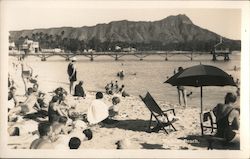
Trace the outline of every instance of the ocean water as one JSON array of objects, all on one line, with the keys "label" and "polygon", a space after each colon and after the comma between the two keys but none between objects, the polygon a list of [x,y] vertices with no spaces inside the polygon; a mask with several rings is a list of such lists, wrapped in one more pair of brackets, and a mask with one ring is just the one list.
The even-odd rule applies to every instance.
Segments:
[{"label": "ocean water", "polygon": [[[217,62],[212,62],[212,58],[211,54],[205,55],[194,56],[194,60],[192,61],[187,57],[183,55],[177,55],[168,57],[169,61],[165,61],[165,58],[157,55],[149,56],[145,58],[141,61],[137,58],[133,56],[124,56],[116,62],[112,57],[104,56],[99,56],[94,59],[94,61],[90,61],[88,57],[78,56],[76,64],[77,68],[77,78],[84,81],[84,88],[88,91],[103,91],[106,84],[112,81],[118,81],[119,85],[125,84],[125,90],[130,94],[135,96],[142,95],[149,91],[158,102],[169,102],[173,104],[178,104],[177,88],[168,84],[164,84],[163,82],[173,75],[174,70],[181,66],[184,68],[203,63],[201,64],[213,65],[220,68],[230,74],[235,78],[240,78],[240,71],[233,71],[234,66],[240,67],[240,53],[236,53],[230,56],[231,60],[227,62],[223,62],[223,57],[219,57]],[[40,90],[54,90],[58,86],[62,86],[68,89],[69,83],[67,73],[67,66],[69,62],[63,58],[58,56],[48,57],[47,61],[42,61],[37,57],[29,57],[25,60],[34,68],[34,74],[39,76]],[[203,104],[205,109],[213,107],[219,102],[224,102],[224,96],[228,91],[235,92],[236,88],[231,86],[219,87],[210,86],[208,87],[203,87]],[[188,106],[195,107],[200,107],[200,88],[192,87],[186,87],[187,91],[193,93],[188,99]],[[116,75],[119,70],[124,70],[125,76],[123,80],[120,80]]]}]

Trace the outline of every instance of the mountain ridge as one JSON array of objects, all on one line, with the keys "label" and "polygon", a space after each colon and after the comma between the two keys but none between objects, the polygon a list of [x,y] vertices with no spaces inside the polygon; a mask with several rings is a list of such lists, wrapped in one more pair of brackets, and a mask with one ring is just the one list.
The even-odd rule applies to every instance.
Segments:
[{"label": "mountain ridge", "polygon": [[[130,21],[126,20],[112,21],[108,23],[97,24],[93,26],[71,27],[42,28],[38,29],[34,29],[15,31],[10,31],[10,39],[16,42],[22,38],[27,38],[37,40],[41,43],[43,47],[47,47],[42,43],[46,40],[41,40],[41,36],[44,36],[45,39],[49,39],[48,37],[52,36],[51,41],[58,39],[58,35],[62,39],[74,39],[86,44],[90,43],[92,41],[100,43],[111,43],[113,48],[114,43],[123,43],[127,45],[132,45],[145,44],[152,45],[152,43],[157,43],[162,46],[158,48],[168,49],[167,45],[174,44],[186,45],[191,44],[189,48],[190,49],[194,48],[195,43],[210,43],[208,47],[212,47],[216,42],[218,42],[221,36],[217,34],[206,29],[200,27],[196,25],[184,14],[180,14],[175,16],[169,16],[161,20],[155,21]],[[229,44],[228,46],[232,45],[232,48],[239,48],[240,42],[239,40],[234,40],[223,37],[224,42]],[[181,47],[184,48],[189,46]]]}]

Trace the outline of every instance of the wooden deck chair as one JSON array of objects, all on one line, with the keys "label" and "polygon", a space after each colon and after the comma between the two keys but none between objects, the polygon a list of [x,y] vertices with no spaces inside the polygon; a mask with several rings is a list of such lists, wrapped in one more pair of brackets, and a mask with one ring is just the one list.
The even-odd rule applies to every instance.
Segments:
[{"label": "wooden deck chair", "polygon": [[209,135],[210,135],[214,134],[215,130],[216,128],[217,130],[217,126],[216,123],[213,118],[212,115],[211,111],[203,113],[203,121],[201,126],[202,132],[208,132],[207,130],[210,129],[212,130],[209,132]]},{"label": "wooden deck chair", "polygon": [[[218,137],[214,136],[217,130],[217,126],[212,115],[212,112],[210,111],[208,112],[203,113],[203,123],[201,127],[202,131],[205,132],[207,132],[202,135],[205,139],[206,139],[208,143],[208,147],[207,148],[208,150],[212,150],[213,148],[213,144],[215,141],[224,142],[225,142],[225,139],[223,138]],[[210,129],[211,129],[211,131],[206,131]]]},{"label": "wooden deck chair", "polygon": [[[167,130],[164,128],[167,126],[171,126],[176,132],[176,130],[172,123],[177,120],[174,120],[170,121],[168,116],[167,113],[168,111],[172,111],[175,117],[175,110],[173,109],[169,109],[164,111],[163,112],[159,106],[150,94],[148,91],[146,95],[143,99],[143,97],[139,95],[139,96],[145,104],[148,109],[150,110],[151,114],[151,115],[148,127],[148,132],[151,132],[152,117],[154,117],[155,118],[157,122],[165,132],[166,133],[168,134]],[[165,117],[167,120],[167,122],[162,122],[160,119],[160,117]]]}]

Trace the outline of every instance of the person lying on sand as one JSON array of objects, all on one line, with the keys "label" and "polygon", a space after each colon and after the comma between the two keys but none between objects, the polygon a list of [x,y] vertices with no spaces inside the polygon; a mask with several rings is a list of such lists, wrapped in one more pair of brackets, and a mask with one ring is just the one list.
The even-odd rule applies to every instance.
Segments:
[{"label": "person lying on sand", "polygon": [[216,107],[214,107],[213,112],[216,117],[217,131],[216,135],[215,136],[224,138],[228,142],[234,143],[238,143],[240,142],[239,138],[240,132],[239,134],[240,120],[240,113],[239,108],[238,108],[233,104],[236,102],[237,98],[233,93],[230,92],[226,94],[225,99],[225,104],[218,103]]},{"label": "person lying on sand", "polygon": [[54,148],[52,143],[50,139],[51,133],[52,133],[52,129],[49,123],[45,122],[46,123],[39,123],[38,128],[39,136],[41,136],[37,139],[36,139],[31,143],[30,148],[31,149],[52,149]]},{"label": "person lying on sand", "polygon": [[101,92],[97,92],[96,95],[96,99],[93,101],[92,102],[88,109],[87,113],[87,117],[88,121],[90,124],[91,125],[96,124],[102,122],[108,121],[109,115],[109,109],[111,109],[113,108],[108,106],[102,101],[103,97],[103,94]]}]

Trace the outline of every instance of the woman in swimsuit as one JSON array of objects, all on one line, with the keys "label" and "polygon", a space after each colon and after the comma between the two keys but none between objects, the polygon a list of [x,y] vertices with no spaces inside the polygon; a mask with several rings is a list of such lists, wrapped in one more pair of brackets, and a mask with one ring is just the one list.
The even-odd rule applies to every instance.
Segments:
[{"label": "woman in swimsuit", "polygon": [[21,76],[23,80],[25,89],[25,93],[27,90],[27,84],[30,78],[32,77],[33,71],[32,67],[27,64],[24,60],[24,58],[21,62]]}]

